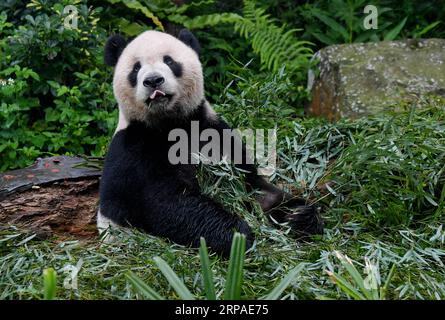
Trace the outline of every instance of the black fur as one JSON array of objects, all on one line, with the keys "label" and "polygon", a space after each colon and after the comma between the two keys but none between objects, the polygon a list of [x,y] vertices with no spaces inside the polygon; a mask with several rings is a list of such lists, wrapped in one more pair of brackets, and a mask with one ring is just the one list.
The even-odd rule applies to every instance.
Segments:
[{"label": "black fur", "polygon": [[[103,174],[100,186],[101,213],[120,225],[130,225],[143,230],[153,235],[169,238],[176,243],[198,247],[200,237],[204,237],[209,247],[225,256],[229,255],[234,230],[247,235],[247,247],[251,247],[253,240],[253,235],[247,223],[239,217],[226,211],[222,206],[200,192],[193,165],[171,165],[168,159],[168,151],[173,142],[168,141],[169,131],[174,128],[182,128],[188,132],[190,131],[190,121],[179,122],[174,120],[165,123],[161,130],[149,128],[143,123],[131,122],[127,128],[118,132],[113,138],[106,157]],[[200,107],[197,113],[190,120],[198,120],[203,128],[209,127],[210,123],[203,117],[204,111]]]},{"label": "black fur", "polygon": [[199,42],[196,38],[190,31],[186,29],[182,29],[179,34],[178,37],[179,41],[180,40],[193,49],[197,54],[199,56],[201,48]]},{"label": "black fur", "polygon": [[107,65],[112,66],[114,67],[117,63],[120,56],[127,44],[127,42],[121,35],[117,34],[108,38],[108,39],[105,46],[104,55],[104,60]]},{"label": "black fur", "polygon": [[141,66],[140,62],[136,62],[134,66],[133,67],[132,71],[130,72],[128,76],[128,80],[130,84],[132,87],[136,87],[137,83],[137,76],[139,71],[141,67]]},{"label": "black fur", "polygon": [[183,70],[182,69],[182,64],[174,60],[171,56],[167,55],[163,57],[163,60],[166,65],[167,64],[172,71],[175,76],[179,78],[180,77],[182,77]]}]

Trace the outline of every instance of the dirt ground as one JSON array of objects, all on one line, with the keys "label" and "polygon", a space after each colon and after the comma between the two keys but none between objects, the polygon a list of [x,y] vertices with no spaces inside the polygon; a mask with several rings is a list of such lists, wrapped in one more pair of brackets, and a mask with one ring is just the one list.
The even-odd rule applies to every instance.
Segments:
[{"label": "dirt ground", "polygon": [[88,239],[96,236],[97,232],[95,224],[98,205],[98,194],[99,180],[96,178],[85,180],[55,182],[51,184],[35,187],[29,190],[23,192],[19,192],[9,196],[0,203],[0,226],[12,225],[17,226],[36,233],[39,238],[45,239],[54,236],[62,240],[69,238]]}]

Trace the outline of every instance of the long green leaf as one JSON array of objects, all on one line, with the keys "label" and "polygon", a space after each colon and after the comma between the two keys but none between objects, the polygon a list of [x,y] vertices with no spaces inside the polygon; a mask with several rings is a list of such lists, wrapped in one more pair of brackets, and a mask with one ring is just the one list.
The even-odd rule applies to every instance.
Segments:
[{"label": "long green leaf", "polygon": [[280,297],[284,290],[288,287],[298,274],[302,271],[305,266],[304,262],[300,264],[289,272],[280,282],[264,299],[267,300],[276,300]]},{"label": "long green leaf", "polygon": [[44,291],[44,299],[47,300],[51,300],[55,299],[56,293],[56,273],[54,269],[52,268],[46,268],[48,269],[44,269],[43,273]]},{"label": "long green leaf", "polygon": [[333,282],[343,291],[348,295],[354,299],[359,300],[366,300],[366,298],[345,279],[339,275],[335,273],[331,272],[327,272]]},{"label": "long green leaf", "polygon": [[343,39],[347,42],[349,39],[349,34],[346,28],[341,25],[331,18],[322,14],[319,12],[314,10],[312,13],[315,16],[334,31],[342,35]]},{"label": "long green leaf", "polygon": [[186,300],[195,300],[195,298],[187,288],[183,282],[171,268],[162,258],[158,257],[154,257],[153,259],[160,270],[173,288],[180,297],[181,299]]},{"label": "long green leaf", "polygon": [[427,33],[431,30],[437,26],[441,23],[441,21],[437,21],[430,24],[424,28],[420,31],[415,33],[415,38],[419,38],[423,35]]},{"label": "long green leaf", "polygon": [[407,20],[407,17],[405,17],[398,25],[387,33],[384,38],[385,41],[391,41],[395,39],[399,34],[404,26]]},{"label": "long green leaf", "polygon": [[365,287],[363,278],[350,259],[350,258],[344,255],[337,251],[335,253],[337,257],[345,268],[361,291],[368,299],[372,299],[372,295],[370,291]]},{"label": "long green leaf", "polygon": [[132,272],[131,271],[127,273],[126,272],[126,277],[136,290],[138,292],[146,297],[147,299],[152,300],[165,300],[165,298],[160,295],[153,289],[148,285],[141,279]]},{"label": "long green leaf", "polygon": [[386,299],[386,294],[390,283],[394,275],[396,269],[396,265],[394,262],[390,270],[384,285],[380,290],[380,299],[382,300]]},{"label": "long green leaf", "polygon": [[214,285],[212,272],[211,270],[209,257],[205,239],[201,237],[200,242],[200,247],[199,251],[201,263],[203,282],[206,294],[207,299],[210,300],[216,300],[216,294]]},{"label": "long green leaf", "polygon": [[235,233],[233,239],[231,248],[229,265],[224,297],[225,300],[239,300],[241,297],[241,291],[243,276],[243,267],[244,263],[245,251],[246,242],[245,235],[239,233]]}]

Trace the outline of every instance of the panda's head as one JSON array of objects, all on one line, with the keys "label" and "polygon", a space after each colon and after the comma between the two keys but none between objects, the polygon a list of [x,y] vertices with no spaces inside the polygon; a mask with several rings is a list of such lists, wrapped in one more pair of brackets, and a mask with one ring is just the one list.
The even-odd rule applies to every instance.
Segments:
[{"label": "panda's head", "polygon": [[172,116],[176,117],[189,114],[201,103],[204,97],[203,77],[201,64],[199,60],[199,44],[195,37],[187,30],[182,30],[177,38],[166,33],[155,31],[147,31],[141,34],[128,43],[121,35],[115,35],[109,38],[105,47],[105,62],[109,65],[115,67],[113,83],[113,89],[121,113],[120,120],[123,116],[126,123],[135,120],[150,123],[156,119]]}]

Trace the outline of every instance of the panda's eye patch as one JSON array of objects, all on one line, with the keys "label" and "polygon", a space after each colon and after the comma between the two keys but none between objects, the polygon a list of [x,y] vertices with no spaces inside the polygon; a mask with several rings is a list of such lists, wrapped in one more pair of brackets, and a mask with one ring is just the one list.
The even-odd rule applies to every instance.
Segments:
[{"label": "panda's eye patch", "polygon": [[170,68],[175,76],[179,78],[180,77],[182,76],[182,71],[183,71],[181,63],[178,62],[174,60],[171,56],[167,55],[166,54],[163,58],[164,63]]},{"label": "panda's eye patch", "polygon": [[140,62],[136,62],[133,67],[131,72],[130,72],[128,76],[128,80],[131,86],[134,87],[137,85],[137,77],[138,73],[141,68],[141,66]]},{"label": "panda's eye patch", "polygon": [[133,67],[133,72],[137,72],[141,69],[141,65],[140,62],[136,62]]},{"label": "panda's eye patch", "polygon": [[167,55],[163,57],[164,63],[170,66],[170,65],[174,64],[175,61],[168,55]]}]

